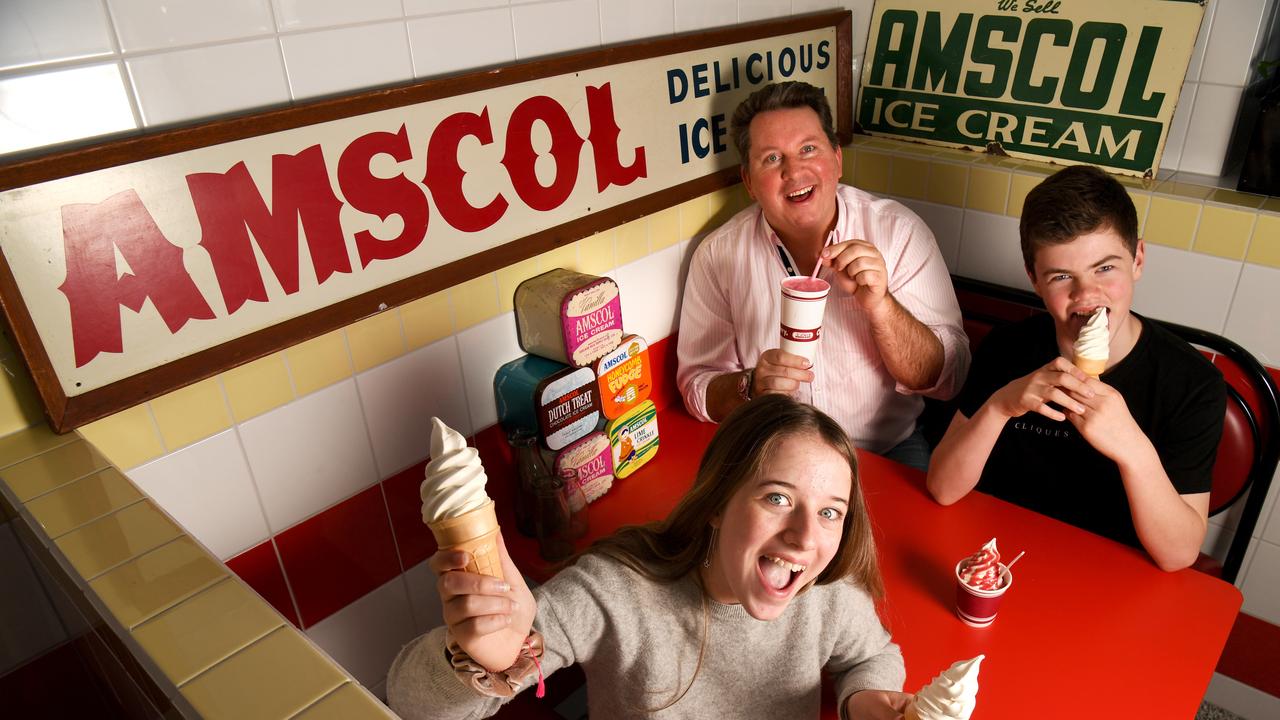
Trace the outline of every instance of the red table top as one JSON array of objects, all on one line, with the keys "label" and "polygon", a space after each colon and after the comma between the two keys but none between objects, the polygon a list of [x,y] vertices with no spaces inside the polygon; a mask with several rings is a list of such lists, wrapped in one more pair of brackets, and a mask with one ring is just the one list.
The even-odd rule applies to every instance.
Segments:
[{"label": "red table top", "polygon": [[[937,505],[924,488],[924,474],[868,452],[860,452],[862,484],[872,519],[887,592],[880,611],[885,624],[902,648],[907,668],[906,691],[914,692],[953,662],[983,653],[976,720],[1032,715],[1039,718],[1121,717],[1189,718],[1195,715],[1243,598],[1234,586],[1193,570],[1163,573],[1140,551],[975,491],[950,508]],[[701,454],[716,429],[673,407],[659,414],[660,449],[655,459],[628,478],[620,481],[589,509],[590,530],[580,547],[622,525],[662,518],[691,484]],[[1027,551],[1014,568],[1014,581],[992,626],[980,629],[965,625],[954,615],[954,564],[995,535],[1005,559]],[[476,438],[491,478],[490,489],[501,509],[511,507],[501,490],[510,487],[510,476],[497,476],[512,465],[506,443]],[[551,571],[537,555],[535,543],[509,530],[505,535],[515,562],[529,577],[543,581]],[[504,528],[515,528],[509,508],[498,513]]]}]

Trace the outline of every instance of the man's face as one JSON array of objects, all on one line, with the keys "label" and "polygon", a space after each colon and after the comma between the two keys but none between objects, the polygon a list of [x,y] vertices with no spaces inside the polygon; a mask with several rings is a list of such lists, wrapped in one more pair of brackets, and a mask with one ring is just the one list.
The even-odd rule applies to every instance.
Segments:
[{"label": "man's face", "polygon": [[1043,247],[1036,251],[1033,272],[1031,279],[1036,292],[1043,300],[1054,320],[1057,336],[1061,342],[1072,343],[1091,314],[1100,306],[1108,307],[1108,324],[1112,331],[1113,344],[1117,337],[1117,330],[1127,327],[1135,283],[1141,277],[1144,261],[1144,245],[1139,241],[1135,255],[1131,255],[1120,235],[1115,230],[1107,228],[1082,235],[1067,243]]},{"label": "man's face", "polygon": [[756,115],[749,126],[751,144],[750,155],[742,172],[746,190],[760,205],[770,226],[785,240],[802,240],[815,237],[824,240],[836,217],[836,189],[842,170],[842,153],[828,142],[817,113],[807,107],[767,111]]}]

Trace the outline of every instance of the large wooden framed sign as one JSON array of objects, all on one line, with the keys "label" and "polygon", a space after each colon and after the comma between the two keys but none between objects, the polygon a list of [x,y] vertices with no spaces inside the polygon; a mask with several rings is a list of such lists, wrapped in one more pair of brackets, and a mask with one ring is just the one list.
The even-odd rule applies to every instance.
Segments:
[{"label": "large wooden framed sign", "polygon": [[857,115],[860,126],[872,134],[902,137],[945,146],[1000,150],[1009,155],[1071,164],[1091,163],[1125,175],[1151,175],[1157,168],[1204,11],[1201,0],[877,0],[873,10]]},{"label": "large wooden framed sign", "polygon": [[0,167],[0,299],[56,431],[68,429],[325,332],[736,181],[738,159],[726,132],[732,109],[753,90],[772,81],[803,80],[824,88],[836,110],[842,143],[852,134],[851,14],[831,12],[609,48],[371,92],[122,140]]}]

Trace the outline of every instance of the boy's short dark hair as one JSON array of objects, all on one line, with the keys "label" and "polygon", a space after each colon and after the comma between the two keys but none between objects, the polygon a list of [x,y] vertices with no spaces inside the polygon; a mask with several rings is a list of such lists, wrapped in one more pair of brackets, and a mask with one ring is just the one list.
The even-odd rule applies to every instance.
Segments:
[{"label": "boy's short dark hair", "polygon": [[1035,252],[1040,248],[1069,242],[1082,235],[1105,229],[1115,230],[1132,256],[1136,256],[1138,237],[1138,222],[1135,207],[1125,188],[1113,177],[1099,168],[1091,165],[1075,165],[1063,169],[1043,181],[1029,192],[1024,202],[1019,228],[1022,254],[1027,272],[1034,274]]},{"label": "boy's short dark hair", "polygon": [[756,115],[769,111],[805,107],[812,109],[818,116],[826,137],[833,147],[839,147],[839,142],[834,129],[831,109],[822,89],[801,81],[791,81],[767,85],[754,92],[735,109],[729,127],[730,136],[739,154],[741,164],[746,166],[749,160],[750,144],[749,126]]}]

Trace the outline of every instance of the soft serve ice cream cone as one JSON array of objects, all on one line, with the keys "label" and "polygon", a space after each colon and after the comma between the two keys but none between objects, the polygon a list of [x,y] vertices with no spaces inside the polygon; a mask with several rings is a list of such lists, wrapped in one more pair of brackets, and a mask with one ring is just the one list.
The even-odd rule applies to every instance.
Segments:
[{"label": "soft serve ice cream cone", "polygon": [[971,659],[956,662],[916,694],[904,714],[904,720],[968,720],[975,709],[978,686],[977,678],[980,664],[985,656],[980,655]]},{"label": "soft serve ice cream cone", "polygon": [[1108,361],[1110,339],[1107,308],[1099,307],[1082,328],[1075,342],[1073,363],[1088,375],[1098,378],[1105,369]]},{"label": "soft serve ice cream cone", "polygon": [[466,571],[504,579],[497,544],[498,526],[493,503],[485,491],[487,478],[475,449],[467,446],[464,438],[437,418],[432,417],[431,460],[426,467],[425,478],[420,487],[423,520],[428,525],[441,549],[465,550],[472,555]]}]

